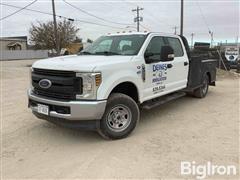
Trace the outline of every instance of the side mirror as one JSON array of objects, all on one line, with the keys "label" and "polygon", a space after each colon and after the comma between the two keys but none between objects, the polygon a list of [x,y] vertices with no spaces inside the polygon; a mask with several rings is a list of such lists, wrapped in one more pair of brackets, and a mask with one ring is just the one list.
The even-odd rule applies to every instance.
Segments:
[{"label": "side mirror", "polygon": [[161,51],[161,58],[160,56],[161,61],[172,61],[174,58],[174,51],[172,47],[168,46],[162,46]]}]

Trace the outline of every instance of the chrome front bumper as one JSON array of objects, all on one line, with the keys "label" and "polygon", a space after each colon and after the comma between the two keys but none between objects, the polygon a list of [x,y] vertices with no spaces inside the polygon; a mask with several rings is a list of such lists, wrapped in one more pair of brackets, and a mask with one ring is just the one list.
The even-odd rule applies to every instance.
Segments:
[{"label": "chrome front bumper", "polygon": [[[28,90],[28,99],[36,103],[41,103],[47,105],[53,105],[58,106],[69,107],[70,109],[70,113],[68,114],[64,114],[51,110],[49,112],[49,116],[51,117],[64,119],[71,120],[100,120],[102,117],[104,113],[106,105],[107,100],[95,101],[63,101],[48,99],[33,94],[31,90]],[[37,106],[33,106],[29,105],[29,106],[35,113],[39,113],[37,111]]]}]

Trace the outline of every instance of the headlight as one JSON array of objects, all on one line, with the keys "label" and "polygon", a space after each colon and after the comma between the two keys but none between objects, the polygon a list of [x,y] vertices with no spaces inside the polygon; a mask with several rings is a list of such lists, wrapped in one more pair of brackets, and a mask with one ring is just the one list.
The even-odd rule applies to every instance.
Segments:
[{"label": "headlight", "polygon": [[102,80],[101,77],[101,73],[76,73],[76,76],[82,78],[82,94],[78,94],[76,95],[76,99],[96,99],[97,97],[97,92],[98,88],[100,85]]}]

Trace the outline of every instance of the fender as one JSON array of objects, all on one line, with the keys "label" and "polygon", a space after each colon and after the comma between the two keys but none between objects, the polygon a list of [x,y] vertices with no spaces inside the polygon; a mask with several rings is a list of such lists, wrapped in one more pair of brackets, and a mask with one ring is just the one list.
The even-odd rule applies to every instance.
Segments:
[{"label": "fender", "polygon": [[118,85],[122,83],[127,82],[133,83],[136,87],[138,92],[138,96],[140,103],[142,100],[142,94],[140,90],[142,86],[142,81],[141,77],[137,76],[136,72],[128,70],[123,70],[110,75],[104,74],[103,75],[103,82],[100,86],[97,93],[97,96],[99,100],[108,99],[109,96],[112,90]]}]

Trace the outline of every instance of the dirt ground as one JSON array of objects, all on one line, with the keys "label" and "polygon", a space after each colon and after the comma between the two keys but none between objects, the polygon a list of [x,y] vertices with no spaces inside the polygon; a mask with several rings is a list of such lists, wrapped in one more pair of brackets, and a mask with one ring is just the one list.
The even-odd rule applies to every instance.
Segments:
[{"label": "dirt ground", "polygon": [[[148,111],[142,111],[140,123],[130,137],[121,140],[113,141],[107,141],[102,139],[97,133],[93,132],[72,130],[58,127],[45,121],[35,118],[27,107],[27,95],[26,91],[30,84],[29,79],[29,66],[34,61],[28,60],[24,61],[10,61],[2,62],[1,75],[1,81],[2,85],[1,94],[1,113],[2,111],[1,123],[2,127],[1,132],[2,148],[1,152],[2,170],[1,174],[3,179],[28,178],[34,179],[71,178],[133,178],[137,179],[142,178],[174,179],[193,178],[193,176],[180,176],[180,161],[194,161],[198,164],[206,164],[207,160],[217,165],[239,165],[239,77],[221,73],[218,79],[216,87],[211,87],[206,98],[202,99],[198,99],[190,97],[184,97],[161,107]],[[238,179],[239,177],[233,176],[229,179]],[[224,177],[215,176],[214,179],[219,179]]]}]

